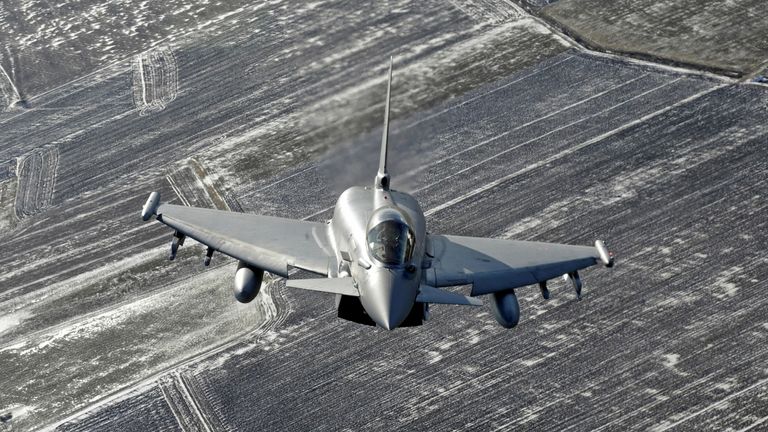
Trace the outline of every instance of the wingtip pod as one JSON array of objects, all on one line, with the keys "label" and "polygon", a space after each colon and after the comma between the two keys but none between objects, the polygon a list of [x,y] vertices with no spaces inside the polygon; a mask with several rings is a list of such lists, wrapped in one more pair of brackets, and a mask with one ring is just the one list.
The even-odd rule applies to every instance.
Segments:
[{"label": "wingtip pod", "polygon": [[610,268],[614,266],[615,261],[612,253],[610,253],[604,244],[601,240],[595,240],[595,247],[602,262],[606,267]]},{"label": "wingtip pod", "polygon": [[143,207],[141,213],[143,221],[148,221],[156,212],[159,205],[160,196],[159,192],[152,192]]}]

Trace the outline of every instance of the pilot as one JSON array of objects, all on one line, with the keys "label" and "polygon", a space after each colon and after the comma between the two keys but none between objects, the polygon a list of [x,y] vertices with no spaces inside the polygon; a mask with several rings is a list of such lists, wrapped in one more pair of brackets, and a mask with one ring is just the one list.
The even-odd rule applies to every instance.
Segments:
[{"label": "pilot", "polygon": [[388,264],[398,264],[401,260],[403,242],[402,240],[403,228],[399,223],[392,221],[387,221],[379,224],[372,230],[374,235],[370,236],[374,239],[368,243],[374,256],[381,261]]}]

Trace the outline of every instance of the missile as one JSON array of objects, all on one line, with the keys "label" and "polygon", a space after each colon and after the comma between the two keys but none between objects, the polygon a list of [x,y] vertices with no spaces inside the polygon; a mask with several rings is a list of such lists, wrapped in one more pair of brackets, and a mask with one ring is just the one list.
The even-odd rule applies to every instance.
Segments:
[{"label": "missile", "polygon": [[214,249],[210,247],[208,247],[206,252],[206,256],[204,260],[204,266],[209,266],[214,252]]},{"label": "missile", "polygon": [[174,260],[178,251],[178,248],[183,245],[186,236],[178,231],[175,231],[174,236],[171,243],[171,252],[168,260]]},{"label": "missile", "polygon": [[579,275],[577,271],[572,272],[563,275],[563,279],[566,281],[570,281],[576,293],[578,301],[582,299],[581,298],[582,282]]},{"label": "missile", "polygon": [[540,283],[539,281],[539,286],[541,293],[542,297],[546,300],[550,300],[550,292],[548,289],[547,285],[547,281],[541,281]]}]

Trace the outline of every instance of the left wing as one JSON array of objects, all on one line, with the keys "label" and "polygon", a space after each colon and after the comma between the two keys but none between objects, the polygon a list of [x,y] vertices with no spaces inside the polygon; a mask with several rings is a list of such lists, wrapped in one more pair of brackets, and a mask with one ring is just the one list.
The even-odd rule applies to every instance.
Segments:
[{"label": "left wing", "polygon": [[427,255],[432,257],[432,266],[426,270],[428,285],[438,287],[469,284],[473,285],[471,295],[475,296],[497,292],[538,283],[594,265],[601,262],[608,266],[613,266],[613,259],[600,241],[596,242],[595,247],[566,245],[549,243],[440,235],[429,235]]},{"label": "left wing", "polygon": [[467,305],[478,306],[482,306],[482,300],[466,296],[453,292],[441,290],[437,288],[425,285],[421,285],[416,300],[417,302],[439,304]]},{"label": "left wing", "polygon": [[250,214],[158,203],[160,197],[153,192],[142,213],[142,217],[147,220],[155,213],[159,221],[175,229],[178,233],[191,238],[211,248],[255,267],[283,277],[288,277],[289,266],[306,270],[327,276],[333,255],[326,224]]}]

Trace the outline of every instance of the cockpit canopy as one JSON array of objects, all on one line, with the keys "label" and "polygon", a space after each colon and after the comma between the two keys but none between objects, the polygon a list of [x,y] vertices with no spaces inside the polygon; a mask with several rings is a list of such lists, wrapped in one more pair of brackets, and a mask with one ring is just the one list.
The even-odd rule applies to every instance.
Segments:
[{"label": "cockpit canopy", "polygon": [[377,260],[387,265],[401,265],[410,260],[414,245],[414,236],[412,231],[402,218],[399,212],[393,210],[385,211],[393,214],[381,214],[371,220],[373,227],[369,229],[367,236],[367,245],[372,256]]}]

